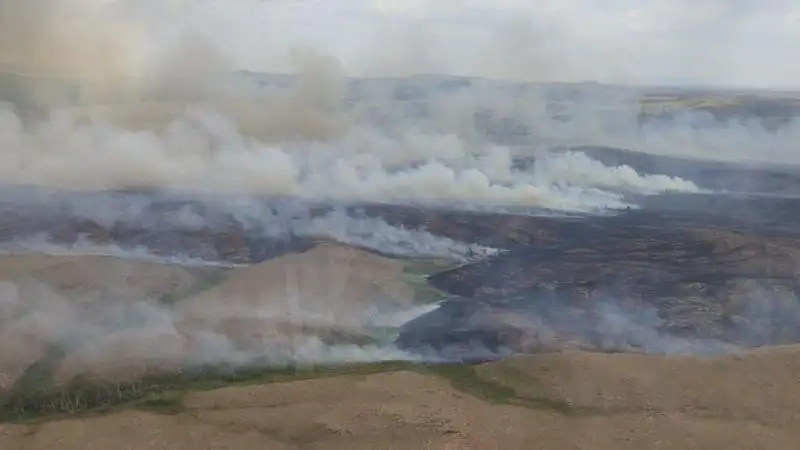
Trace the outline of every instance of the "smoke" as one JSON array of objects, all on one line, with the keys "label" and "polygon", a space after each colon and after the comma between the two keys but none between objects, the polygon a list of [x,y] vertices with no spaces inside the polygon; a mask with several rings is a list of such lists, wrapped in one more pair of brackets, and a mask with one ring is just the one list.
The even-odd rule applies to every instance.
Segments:
[{"label": "smoke", "polygon": [[[487,25],[458,33],[446,6],[425,17],[425,7],[373,10],[354,15],[353,7],[327,2],[290,6],[285,2],[217,1],[178,2],[61,0],[1,1],[0,6],[0,95],[11,104],[0,112],[0,182],[77,189],[155,188],[250,197],[286,197],[317,201],[412,203],[481,208],[525,207],[590,212],[633,206],[626,194],[655,195],[666,192],[704,192],[703,180],[601,163],[588,151],[563,151],[573,146],[606,146],[656,154],[698,158],[796,163],[800,128],[793,112],[780,109],[796,99],[752,94],[776,112],[778,125],[755,116],[720,118],[709,112],[651,113],[646,110],[685,104],[684,90],[654,93],[645,86],[602,85],[586,81],[623,83],[664,80],[670,67],[702,67],[690,80],[719,84],[775,84],[792,76],[752,81],[754,72],[730,72],[751,59],[736,57],[734,46],[711,54],[689,45],[661,45],[651,34],[635,49],[636,34],[616,32],[618,23],[584,21],[549,2],[534,14],[486,14],[473,3],[463,11],[474,21],[483,16]],[[0,318],[21,318],[26,329],[68,342],[95,341],[119,345],[117,317],[141,317],[146,332],[134,331],[135,351],[177,352],[193,361],[252,361],[266,354],[310,358],[378,358],[387,348],[350,344],[321,345],[313,336],[291,347],[233,343],[229,336],[206,327],[181,329],[174,314],[140,298],[125,307],[99,306],[100,326],[69,310],[58,294],[37,291],[44,309]],[[393,228],[381,220],[354,217],[338,212],[297,218],[280,212],[247,212],[230,205],[229,213],[261,225],[262,238],[327,238],[389,254],[469,259],[498,251],[442,239],[420,230]],[[81,241],[67,250],[151,258],[151,248],[89,248]],[[101,205],[86,204],[82,214],[108,224],[120,219]],[[186,210],[172,219],[186,229],[207,227],[207,219]],[[743,109],[743,99],[729,92],[710,99],[723,111]],[[142,198],[123,213],[138,220],[153,201]],[[311,30],[328,13],[345,21]],[[25,308],[24,293],[3,301],[11,308]],[[384,30],[385,20],[390,12],[408,20]],[[687,18],[688,5],[681,1],[669,17]],[[180,261],[198,264],[198,256],[171,251]],[[368,27],[343,27],[356,16],[367,19]],[[480,75],[493,79],[434,76],[429,73]],[[9,319],[2,331],[24,330]],[[142,229],[158,232],[156,223],[143,223]],[[46,241],[28,242],[41,250]],[[695,21],[690,31],[697,31],[704,25]]]},{"label": "smoke", "polygon": [[[23,107],[0,114],[0,137],[3,146],[0,178],[6,183],[45,184],[93,189],[148,186],[355,201],[414,202],[504,205],[587,211],[628,206],[620,192],[697,191],[696,181],[636,172],[625,166],[608,166],[569,155],[546,158],[534,174],[514,169],[515,159],[537,157],[546,149],[566,143],[626,146],[646,150],[637,143],[671,145],[667,137],[657,139],[638,132],[638,90],[621,100],[618,95],[592,94],[594,87],[559,105],[571,108],[566,121],[553,116],[551,95],[541,85],[516,86],[478,80],[462,89],[450,89],[448,78],[415,77],[405,80],[356,81],[349,77],[354,68],[316,42],[290,44],[261,36],[263,41],[246,40],[249,27],[221,29],[222,24],[246,21],[248,13],[263,14],[263,7],[244,1],[225,6],[218,2],[197,2],[176,7],[152,5],[148,2],[62,3],[39,0],[24,8],[13,3],[4,10],[5,21],[29,24],[23,28],[6,28],[10,69],[24,72],[27,85],[15,86],[11,79],[8,88],[25,101],[49,108],[49,115],[30,124]],[[263,47],[266,56],[280,49],[293,76],[233,72],[242,65],[242,52]],[[363,55],[381,67],[414,66],[407,52],[377,52],[393,61],[387,63],[365,51]],[[497,51],[484,54],[507,55],[512,45],[527,35],[522,21],[509,41],[500,38]],[[39,92],[70,91],[74,98],[66,102],[39,96]],[[37,42],[37,52],[18,51],[10,42]],[[526,67],[558,65],[558,61],[525,61]],[[438,40],[438,34],[417,33],[417,39]],[[522,133],[512,149],[505,140],[514,137],[515,130]],[[110,48],[93,48],[101,42],[121,43]],[[114,86],[101,96],[94,86]],[[74,24],[73,15],[93,24]],[[38,57],[57,52],[60,59]],[[378,38],[375,45],[381,48],[387,41]],[[440,51],[434,44],[425,51]]]},{"label": "smoke", "polygon": [[[279,242],[307,238],[311,240],[324,239],[359,248],[371,250],[393,257],[426,258],[468,262],[499,254],[501,250],[474,244],[467,244],[426,232],[392,226],[379,218],[353,217],[340,211],[307,220],[291,220],[284,229],[273,228],[259,238]],[[155,239],[151,241],[144,239],[144,244],[128,246],[98,243],[85,234],[78,235],[74,242],[59,242],[51,236],[41,234],[19,237],[0,245],[0,252],[8,255],[34,253],[58,256],[110,256],[133,260],[172,264],[194,267],[212,266],[235,267],[251,261],[234,262],[224,260],[224,255],[205,252],[188,242],[165,242]],[[281,219],[276,216],[265,220]],[[167,230],[173,234],[179,230]],[[204,231],[213,233],[214,229]]]},{"label": "smoke", "polygon": [[217,260],[208,260],[182,254],[164,255],[158,255],[146,247],[142,246],[130,248],[123,248],[118,245],[104,244],[98,244],[93,242],[85,236],[81,236],[75,243],[67,244],[54,242],[46,236],[41,235],[33,237],[14,241],[0,246],[0,255],[9,256],[17,255],[38,254],[57,256],[106,256],[122,258],[129,260],[178,265],[190,267],[232,267],[237,265]]},{"label": "smoke", "polygon": [[[52,81],[67,80],[80,83],[87,97],[103,96],[125,86],[140,64],[138,45],[142,39],[142,29],[134,16],[126,19],[110,14],[91,0],[37,0],[22,2],[11,0],[1,0],[0,10],[0,66],[18,76],[35,75],[53,77]],[[52,89],[52,84],[35,88],[31,94],[35,100],[46,103],[63,101],[63,90]]]},{"label": "smoke", "polygon": [[[796,322],[800,311],[796,295],[786,288],[780,289],[755,280],[747,280],[745,290],[730,293],[731,297],[741,297],[740,306],[721,305],[710,299],[679,299],[672,305],[654,304],[635,298],[600,296],[583,305],[571,305],[564,299],[529,296],[498,302],[475,307],[473,301],[445,301],[429,314],[405,323],[397,341],[401,348],[426,359],[450,361],[477,361],[498,359],[515,352],[537,353],[580,349],[584,351],[637,353],[667,356],[712,356],[735,353],[762,346],[790,344],[797,341]],[[687,311],[702,309],[702,313]],[[673,314],[680,309],[681,315]]]},{"label": "smoke", "polygon": [[568,311],[563,311],[548,319],[548,325],[558,332],[563,333],[582,343],[588,348],[611,352],[637,352],[664,355],[687,355],[710,356],[741,351],[743,347],[718,338],[691,336],[681,336],[664,330],[665,321],[659,317],[659,311],[651,306],[635,309],[625,307],[615,300],[599,301],[594,307],[587,310],[583,320],[570,315]]},{"label": "smoke", "polygon": [[412,230],[402,227],[391,226],[381,218],[355,218],[341,211],[335,211],[321,217],[315,218],[308,222],[299,222],[292,233],[298,236],[321,237],[331,239],[344,244],[373,250],[393,256],[435,258],[464,262],[480,259],[499,254],[500,250],[475,244],[466,244],[423,231]]},{"label": "smoke", "polygon": [[[132,131],[101,123],[80,126],[68,113],[57,114],[39,127],[35,136],[20,131],[23,127],[10,112],[5,115],[3,139],[4,143],[2,178],[8,183],[39,184],[84,188],[145,187],[157,186],[208,191],[360,201],[445,203],[451,201],[589,211],[600,208],[625,206],[616,190],[638,188],[644,193],[672,191],[697,191],[693,183],[674,177],[641,175],[627,167],[607,167],[588,158],[578,159],[566,154],[545,159],[539,171],[532,173],[514,170],[509,148],[491,146],[479,155],[471,155],[457,136],[420,133],[395,139],[369,131],[364,134],[354,133],[339,141],[285,144],[283,148],[247,140],[236,131],[236,124],[226,116],[193,107],[170,123],[164,135]],[[574,172],[559,174],[568,165]]]},{"label": "smoke", "polygon": [[140,193],[102,192],[79,193],[17,188],[0,195],[0,210],[8,212],[4,225],[6,232],[0,243],[0,249],[9,252],[36,252],[49,254],[104,255],[138,260],[166,262],[190,266],[217,265],[236,265],[256,263],[302,248],[313,241],[326,240],[373,251],[393,257],[429,258],[466,262],[499,254],[500,250],[479,245],[460,242],[425,231],[390,225],[383,219],[348,210],[345,206],[320,205],[289,198],[260,200],[246,197],[161,195]]},{"label": "smoke", "polygon": [[[90,291],[68,294],[49,285],[31,281],[1,283],[0,308],[3,355],[0,359],[0,370],[7,379],[13,381],[49,346],[59,347],[65,356],[58,365],[55,377],[56,384],[66,382],[76,375],[88,373],[113,379],[132,379],[148,373],[176,371],[208,364],[243,366],[257,364],[275,365],[368,362],[386,360],[410,360],[416,357],[397,349],[388,338],[373,334],[359,319],[338,323],[328,317],[315,316],[313,310],[307,308],[309,299],[296,299],[298,309],[292,317],[278,310],[251,308],[247,311],[234,309],[239,299],[227,299],[234,308],[229,312],[223,309],[203,310],[168,306],[153,299],[125,297],[121,290],[111,287],[106,291],[119,293],[116,297],[93,296]],[[411,319],[428,310],[410,310],[397,316]],[[397,323],[389,321],[383,327],[397,327]],[[284,304],[287,300],[275,298],[274,302]]]},{"label": "smoke", "polygon": [[[8,241],[2,245],[5,259],[0,270],[1,287],[0,330],[9,346],[27,342],[25,356],[13,351],[0,361],[0,368],[12,381],[32,361],[45,356],[43,346],[56,346],[66,354],[58,380],[64,381],[86,369],[107,377],[133,377],[154,371],[168,371],[209,364],[244,365],[316,364],[420,359],[395,347],[393,338],[404,323],[435,310],[437,304],[419,305],[413,298],[414,287],[392,279],[398,277],[403,263],[366,252],[322,244],[305,253],[292,253],[256,266],[257,259],[235,263],[225,258],[230,251],[247,253],[267,241],[280,242],[298,239],[329,240],[391,256],[444,259],[463,262],[497,254],[498,250],[462,243],[421,231],[390,226],[385,221],[335,209],[314,213],[309,205],[293,200],[260,202],[246,198],[224,203],[133,194],[113,193],[59,193],[55,196],[21,188],[3,202],[19,214],[18,223],[8,223]],[[231,281],[220,289],[197,295],[177,281],[196,271],[221,273]],[[204,236],[232,235],[232,247],[204,254]],[[111,243],[96,228],[93,235],[80,233],[87,220],[108,230],[128,230]],[[52,226],[73,228],[65,241],[53,232]],[[223,228],[222,215],[234,219],[235,228]],[[28,228],[39,229],[35,221],[45,221],[44,228],[31,235]],[[248,235],[258,236],[258,243],[248,242]],[[164,290],[177,292],[170,301]],[[180,238],[183,232],[194,239]]]}]

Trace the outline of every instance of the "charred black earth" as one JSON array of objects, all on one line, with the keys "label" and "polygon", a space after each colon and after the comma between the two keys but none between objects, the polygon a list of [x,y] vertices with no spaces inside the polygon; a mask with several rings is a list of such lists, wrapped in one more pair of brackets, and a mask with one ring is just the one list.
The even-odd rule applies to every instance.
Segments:
[{"label": "charred black earth", "polygon": [[[296,232],[296,224],[336,211],[349,217],[380,218],[390,225],[412,229],[423,229],[435,235],[503,250],[500,254],[430,275],[429,283],[450,295],[438,309],[406,324],[396,341],[401,348],[435,358],[474,360],[493,358],[512,352],[539,352],[573,348],[603,351],[669,354],[715,354],[739,349],[800,342],[800,283],[797,276],[800,244],[800,177],[790,171],[770,172],[766,169],[749,175],[767,190],[780,183],[780,195],[760,193],[659,195],[634,199],[641,208],[596,215],[521,214],[460,211],[421,206],[308,204],[289,199],[252,199],[240,204],[225,198],[200,200],[175,194],[142,190],[82,193],[19,186],[0,189],[0,239],[7,244],[46,238],[50,244],[86,243],[145,249],[157,255],[179,254],[226,263],[252,264],[315,245],[315,239]],[[610,156],[606,149],[600,158],[625,158],[625,152]]]},{"label": "charred black earth", "polygon": [[[511,249],[500,256],[433,275],[428,279],[434,286],[453,294],[454,298],[442,308],[408,325],[398,342],[409,348],[431,346],[436,348],[470,353],[471,348],[462,348],[465,341],[488,353],[504,351],[533,352],[572,347],[604,351],[629,351],[674,354],[711,354],[742,348],[798,342],[800,338],[800,304],[798,298],[797,261],[800,241],[789,229],[791,225],[782,218],[779,226],[772,227],[769,217],[755,223],[724,216],[710,208],[703,214],[654,209],[626,212],[610,217],[572,218],[491,216],[467,218],[453,212],[451,218],[443,218],[443,213],[417,212],[403,216],[397,211],[388,214],[419,225],[423,223],[436,232],[462,237],[474,233],[475,239]],[[734,205],[740,208],[765,208],[763,199],[748,201],[742,198]],[[782,200],[781,212],[796,211],[800,201]]]}]

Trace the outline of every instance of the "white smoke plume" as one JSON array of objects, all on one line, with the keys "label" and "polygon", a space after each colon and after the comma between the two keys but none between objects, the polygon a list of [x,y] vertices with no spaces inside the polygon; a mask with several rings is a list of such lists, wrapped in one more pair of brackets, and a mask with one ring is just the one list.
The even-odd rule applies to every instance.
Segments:
[{"label": "white smoke plume", "polygon": [[[260,200],[246,197],[210,196],[183,197],[167,194],[104,192],[71,192],[17,188],[0,194],[0,211],[8,211],[4,235],[0,240],[0,251],[55,254],[106,255],[146,261],[159,261],[190,266],[243,264],[261,261],[315,240],[326,240],[373,251],[393,257],[430,258],[466,262],[499,254],[501,250],[475,244],[459,242],[423,230],[391,225],[383,219],[348,210],[343,206],[321,205],[326,209],[318,210],[320,205],[289,198]],[[236,235],[238,240],[222,250],[247,255],[252,247],[276,245],[283,249],[272,255],[257,256],[236,260],[227,259],[209,242],[216,235]]]},{"label": "white smoke plume", "polygon": [[[605,144],[619,138],[631,145],[632,122],[621,123],[623,130],[606,130],[601,120],[607,113],[595,104],[611,100],[626,118],[634,114],[616,99],[578,99],[567,123],[553,118],[543,91],[534,84],[512,93],[503,85],[486,81],[454,93],[442,88],[448,79],[415,76],[407,81],[377,80],[360,84],[347,75],[354,71],[321,47],[284,44],[272,41],[245,43],[234,26],[224,40],[220,28],[225,21],[245,20],[249,10],[262,11],[248,0],[223,4],[215,1],[184,3],[180,8],[146,2],[92,2],[37,0],[24,7],[12,2],[4,9],[3,21],[27,25],[4,28],[6,48],[0,54],[9,67],[6,91],[17,97],[17,108],[0,112],[0,138],[3,146],[0,178],[3,182],[94,188],[158,186],[208,191],[393,202],[467,203],[522,206],[585,211],[628,206],[618,191],[649,193],[698,190],[694,182],[674,177],[640,174],[627,167],[610,167],[568,155],[548,158],[535,173],[513,169],[514,158],[540,155],[541,149],[562,142]],[[295,75],[233,74],[243,49],[234,43],[252,48],[282,49]],[[494,141],[475,118],[489,113],[489,122],[520,122],[528,132],[515,150]],[[39,106],[48,107],[49,115],[38,119],[28,117]],[[422,91],[423,99],[402,99],[404,89],[413,97]],[[14,42],[29,42],[30,51]]]},{"label": "white smoke plume", "polygon": [[377,251],[388,255],[423,258],[439,258],[463,262],[475,259],[480,259],[499,254],[501,250],[474,244],[466,244],[426,232],[393,226],[378,218],[354,218],[344,212],[333,212],[305,223],[299,222],[293,232],[299,236],[328,238],[341,243]]},{"label": "white smoke plume", "polygon": [[180,265],[190,267],[235,267],[237,264],[214,260],[209,260],[181,254],[174,254],[169,256],[157,254],[143,246],[131,248],[123,248],[119,245],[109,244],[98,244],[85,237],[81,237],[77,242],[71,244],[55,243],[46,236],[41,235],[34,238],[23,239],[0,245],[0,254],[9,256],[18,255],[38,254],[56,256],[105,256],[123,258],[128,260]]},{"label": "white smoke plume", "polygon": [[[481,259],[499,254],[501,250],[474,244],[468,244],[422,231],[393,226],[381,219],[353,217],[343,212],[333,212],[322,216],[304,220],[293,220],[284,228],[269,227],[261,237],[278,241],[296,238],[324,239],[359,248],[371,250],[394,257],[429,258],[466,262]],[[0,253],[9,255],[35,253],[59,256],[75,255],[90,256],[110,256],[134,260],[173,264],[192,267],[213,266],[233,267],[245,264],[221,260],[218,254],[194,255],[194,248],[182,249],[179,243],[171,242],[173,248],[150,248],[146,245],[124,247],[117,244],[100,244],[85,236],[79,236],[75,243],[55,242],[49,235],[41,234],[19,238],[0,244]],[[267,221],[280,218],[270,216]]]}]

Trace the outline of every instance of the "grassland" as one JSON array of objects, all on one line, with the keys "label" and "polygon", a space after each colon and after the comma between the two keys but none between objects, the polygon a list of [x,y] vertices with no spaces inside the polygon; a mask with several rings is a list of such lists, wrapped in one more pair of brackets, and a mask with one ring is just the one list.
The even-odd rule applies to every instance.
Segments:
[{"label": "grassland", "polygon": [[506,361],[475,366],[426,366],[392,363],[345,367],[295,368],[268,372],[248,371],[192,377],[185,375],[161,382],[158,389],[123,402],[109,402],[90,408],[43,417],[16,415],[13,423],[0,424],[0,446],[5,449],[45,449],[57,444],[62,448],[101,448],[104,443],[123,440],[130,449],[174,448],[379,449],[494,449],[565,448],[605,450],[662,448],[672,450],[689,448],[722,449],[791,448],[800,436],[800,395],[795,391],[800,352],[795,346],[720,358],[704,359],[568,353],[514,357]]},{"label": "grassland", "polygon": [[[248,335],[269,330],[275,332],[252,341],[254,346],[269,339],[289,346],[298,333],[310,333],[327,341],[379,345],[380,336],[372,336],[369,327],[360,330],[356,311],[369,307],[374,298],[389,296],[395,308],[412,307],[439,299],[443,294],[425,283],[426,273],[450,263],[433,261],[400,261],[324,242],[306,253],[294,254],[249,267],[186,267],[94,256],[9,255],[0,258],[0,282],[11,288],[1,294],[5,309],[0,327],[5,347],[32,351],[8,351],[0,359],[0,372],[5,373],[6,385],[0,392],[0,420],[10,421],[117,410],[125,406],[153,409],[179,408],[177,403],[184,393],[235,384],[262,383],[347,374],[363,374],[406,366],[400,363],[340,365],[287,365],[253,355],[244,365],[225,363],[185,364],[189,344],[178,345],[178,353],[165,353],[169,359],[152,357],[192,328],[214,332],[239,345],[251,345]],[[258,311],[260,301],[274,307],[293,290],[296,302],[282,307],[314,314],[317,298],[326,298],[333,302],[322,306],[341,313],[341,320],[323,324],[300,324],[287,327],[267,317],[262,319],[217,312],[212,303],[223,302],[227,308],[245,307],[244,311]],[[84,337],[84,329],[119,320],[119,310],[126,316],[137,315],[137,307],[158,315],[155,320],[173,320],[178,334],[163,335],[147,319]],[[51,336],[45,330],[13,325],[14,317],[17,322],[58,320],[64,330]],[[280,309],[271,313],[280,318]]]}]

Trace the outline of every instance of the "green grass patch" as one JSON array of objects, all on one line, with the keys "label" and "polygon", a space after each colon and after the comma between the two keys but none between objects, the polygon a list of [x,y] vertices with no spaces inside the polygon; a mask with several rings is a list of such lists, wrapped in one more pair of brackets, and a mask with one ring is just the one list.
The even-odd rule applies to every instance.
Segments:
[{"label": "green grass patch", "polygon": [[56,344],[50,344],[45,350],[44,356],[37,361],[30,365],[20,377],[16,379],[9,391],[9,395],[24,394],[45,390],[51,386],[53,377],[66,355],[62,347]]},{"label": "green grass patch", "polygon": [[458,265],[458,264],[450,260],[436,259],[416,259],[408,262],[403,269],[403,273],[426,276],[450,269]]},{"label": "green grass patch", "polygon": [[666,112],[682,110],[710,110],[743,106],[741,99],[734,97],[722,97],[710,96],[708,97],[659,98],[646,99],[642,104],[645,112],[649,113]]},{"label": "green grass patch", "polygon": [[421,275],[404,273],[400,275],[401,282],[402,281],[414,289],[414,302],[419,305],[433,303],[448,297],[446,293],[436,288],[429,283],[425,275]]},{"label": "green grass patch", "polygon": [[485,380],[480,377],[473,366],[461,364],[448,364],[446,365],[435,365],[429,366],[429,370],[433,373],[448,380],[453,387],[458,390],[492,403],[508,404],[518,398],[515,390],[511,387]]},{"label": "green grass patch", "polygon": [[166,414],[175,414],[183,411],[183,398],[187,392],[209,390],[238,385],[259,385],[338,376],[360,376],[409,369],[413,364],[405,362],[382,362],[378,363],[347,365],[270,367],[265,365],[242,368],[211,366],[188,370],[179,373],[145,376],[133,382],[117,383],[83,377],[78,377],[65,386],[41,388],[26,390],[11,390],[0,398],[0,422],[25,422],[48,419],[89,415],[117,411],[123,408],[134,408]]},{"label": "green grass patch", "polygon": [[227,277],[230,271],[228,268],[217,268],[209,269],[203,268],[197,275],[199,279],[196,283],[192,284],[189,288],[166,294],[159,299],[159,303],[169,306],[173,305],[182,300],[198,294],[211,288],[223,282]]},{"label": "green grass patch", "polygon": [[455,267],[457,264],[451,261],[443,260],[415,260],[405,266],[403,271],[400,275],[400,279],[412,287],[415,293],[415,303],[422,304],[434,303],[447,297],[446,293],[434,287],[428,282],[427,277],[433,274]]},{"label": "green grass patch", "polygon": [[[263,361],[244,368],[210,366],[184,370],[179,373],[154,375],[141,378],[134,382],[118,383],[84,377],[78,377],[66,385],[53,387],[53,377],[66,356],[62,347],[53,343],[48,349],[44,357],[30,366],[9,391],[0,394],[0,422],[12,422],[101,413],[132,407],[155,412],[174,414],[183,410],[183,398],[186,392],[215,389],[233,385],[276,383],[335,376],[361,376],[411,368],[411,364],[403,362],[387,362],[349,365],[273,367]],[[434,302],[444,297],[443,293],[428,284],[424,275],[430,271],[447,267],[447,263],[425,260],[423,264],[411,264],[402,276],[415,290],[416,300],[420,303]],[[197,274],[199,281],[187,289],[169,294],[159,299],[162,304],[171,305],[211,288],[224,281],[229,273],[229,269],[203,268]],[[357,341],[362,345],[379,342],[379,336],[372,336],[369,341]],[[390,336],[393,331],[386,329],[384,334]]]},{"label": "green grass patch", "polygon": [[[277,367],[259,366],[236,368],[213,366],[184,371],[180,373],[148,376],[129,383],[114,383],[79,376],[66,386],[42,389],[34,385],[28,390],[18,389],[10,391],[0,398],[0,422],[38,423],[45,420],[103,414],[132,408],[162,414],[178,414],[185,411],[184,398],[190,392],[205,391],[234,386],[259,385],[344,376],[358,378],[381,373],[408,371],[445,378],[456,389],[492,404],[504,404],[554,412],[567,416],[599,416],[629,411],[625,409],[578,405],[544,396],[520,395],[512,386],[481,376],[477,366],[458,364],[416,364],[408,362],[381,362],[349,365],[318,365]],[[537,383],[534,378],[529,383]]]},{"label": "green grass patch", "polygon": [[[434,374],[447,379],[454,388],[460,391],[493,404],[501,404],[519,406],[539,410],[554,412],[565,416],[576,417],[600,416],[629,411],[622,408],[604,408],[593,406],[579,405],[557,399],[549,398],[545,396],[534,396],[520,395],[513,387],[482,377],[474,366],[459,364],[440,365],[428,366],[427,370]],[[530,383],[535,383],[536,379],[531,379]]]},{"label": "green grass patch", "polygon": [[151,412],[170,415],[177,414],[185,411],[184,399],[186,391],[179,391],[168,391],[154,394],[146,397],[134,404],[136,408]]}]

